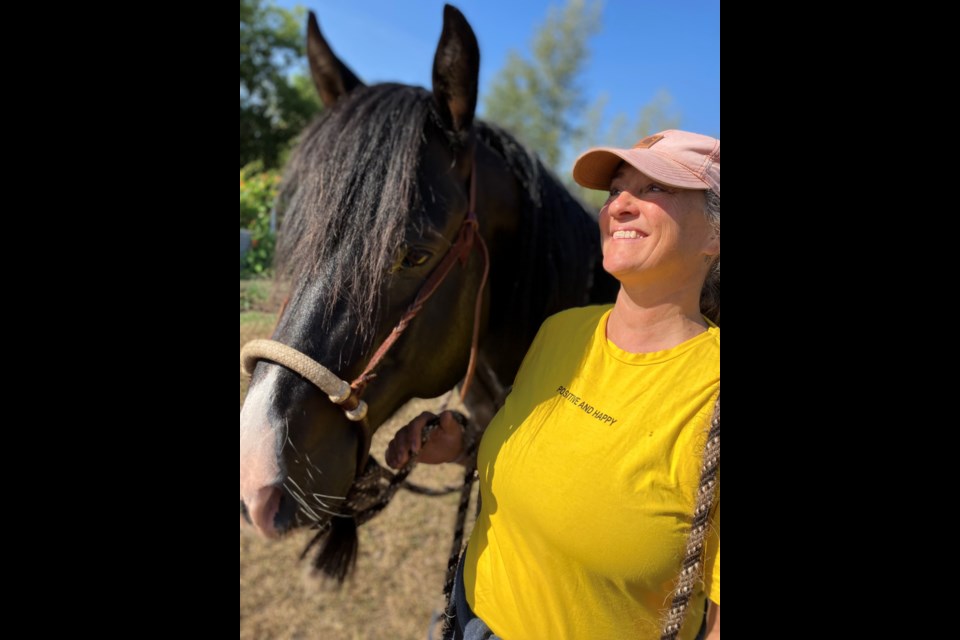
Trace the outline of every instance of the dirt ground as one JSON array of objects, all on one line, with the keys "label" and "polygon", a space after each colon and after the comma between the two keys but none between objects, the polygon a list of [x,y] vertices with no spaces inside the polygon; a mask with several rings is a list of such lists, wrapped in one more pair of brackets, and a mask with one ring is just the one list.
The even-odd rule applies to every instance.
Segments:
[{"label": "dirt ground", "polygon": [[[334,582],[311,575],[309,563],[297,560],[310,535],[297,532],[280,541],[269,543],[244,532],[240,532],[240,640],[270,638],[295,639],[371,639],[375,638],[426,639],[432,616],[443,611],[442,584],[451,546],[458,495],[430,499],[401,491],[383,513],[359,530],[360,550],[355,574],[339,589]],[[421,411],[440,408],[448,398],[411,401],[376,433],[372,453],[382,462],[382,454],[394,432]],[[416,469],[411,480],[432,486],[458,483],[462,477],[462,467],[455,465],[421,466]],[[263,311],[241,311],[240,346],[250,339],[269,335],[275,316]],[[241,372],[241,407],[246,389],[246,378]],[[439,638],[439,624],[432,637]],[[459,406],[455,398],[451,408]]]}]

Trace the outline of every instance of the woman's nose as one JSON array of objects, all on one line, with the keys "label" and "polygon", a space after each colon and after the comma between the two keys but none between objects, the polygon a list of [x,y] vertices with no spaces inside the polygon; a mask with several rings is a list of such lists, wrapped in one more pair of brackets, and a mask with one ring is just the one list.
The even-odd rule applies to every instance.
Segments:
[{"label": "woman's nose", "polygon": [[608,212],[613,217],[620,217],[634,213],[632,203],[632,198],[629,193],[625,191],[622,191],[612,199],[608,206]]}]

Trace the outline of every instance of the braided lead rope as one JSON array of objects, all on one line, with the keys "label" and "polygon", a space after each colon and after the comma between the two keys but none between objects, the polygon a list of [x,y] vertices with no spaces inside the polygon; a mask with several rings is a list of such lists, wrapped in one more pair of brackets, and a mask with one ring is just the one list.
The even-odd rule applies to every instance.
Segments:
[{"label": "braided lead rope", "polygon": [[708,523],[717,488],[717,475],[720,458],[720,399],[718,395],[705,448],[691,531],[687,544],[685,556],[671,603],[664,622],[661,640],[675,640],[682,626],[695,583],[702,578],[704,567],[705,542],[709,527]]},{"label": "braided lead rope", "polygon": [[[413,453],[405,465],[395,475],[380,465],[372,457],[368,458],[363,474],[355,480],[344,503],[341,518],[352,518],[356,526],[362,525],[380,513],[390,502],[417,464],[419,453]],[[453,611],[452,587],[463,539],[465,520],[475,473],[475,456],[479,440],[468,427],[467,419],[458,412],[452,412],[464,431],[467,442],[465,453],[467,462],[454,534],[454,539],[444,584],[444,593],[448,603],[447,612]],[[332,518],[320,525],[299,556],[301,560],[333,529]],[[439,416],[425,425],[421,437],[421,444],[425,445],[434,430],[439,427]],[[449,618],[444,624],[444,630],[448,627]]]},{"label": "braided lead rope", "polygon": [[[358,527],[379,514],[389,503],[400,488],[405,488],[406,480],[417,464],[419,453],[413,453],[404,466],[395,474],[384,468],[371,457],[362,476],[356,480],[345,502],[347,512],[351,514]],[[461,413],[454,411],[453,415],[463,429],[466,440],[464,454],[466,463],[451,548],[445,578],[443,592],[447,603],[440,637],[446,638],[452,631],[452,623],[455,613],[455,603],[452,595],[456,570],[462,550],[466,520],[476,469],[476,456],[479,440],[475,431]],[[440,420],[439,416],[427,422],[421,434],[421,445],[425,446],[432,434],[439,426]],[[318,540],[330,528],[329,521],[319,531],[314,540]],[[307,548],[300,557],[305,557]]]},{"label": "braided lead rope", "polygon": [[[470,423],[460,412],[452,411],[453,415],[462,428],[464,440],[464,450],[457,462],[463,461],[465,467],[464,471],[463,482],[460,488],[461,494],[455,523],[454,536],[444,582],[444,594],[448,602],[448,610],[452,599],[452,591],[456,570],[463,547],[463,537],[465,529],[466,519],[473,483],[476,478],[477,462],[477,452],[480,440],[480,430],[476,423]],[[448,410],[451,401],[449,397],[443,409]],[[466,393],[461,389],[461,401],[466,397]],[[439,425],[439,416],[436,421]]]},{"label": "braided lead rope", "polygon": [[461,490],[461,485],[449,485],[439,488],[428,487],[407,481],[403,483],[401,488],[412,493],[428,497],[441,497],[455,492]]},{"label": "braided lead rope", "polygon": [[[368,458],[362,473],[355,479],[342,506],[342,512],[336,517],[352,518],[357,526],[366,523],[385,509],[417,464],[419,453],[411,453],[410,458],[398,472],[394,473],[380,465],[372,456]],[[301,561],[307,554],[332,528],[332,520],[327,520],[315,530],[313,537],[301,553]],[[421,446],[425,445],[434,430],[439,427],[439,418],[427,422],[421,434]],[[454,413],[461,426],[466,422],[466,418],[460,414]]]},{"label": "braided lead rope", "polygon": [[[356,520],[357,525],[364,524],[381,512],[388,505],[399,489],[405,488],[406,480],[417,464],[419,453],[412,453],[409,459],[400,470],[394,473],[383,467],[371,457],[368,461],[363,474],[356,480],[345,501],[346,512]],[[439,416],[426,424],[421,434],[421,445],[425,445],[434,431],[439,427]],[[466,417],[457,412],[453,412],[455,418],[468,434]],[[455,544],[458,536],[462,542],[463,527],[458,516],[458,526],[455,532]],[[468,446],[466,455],[470,456],[477,446],[468,437]],[[473,476],[473,470],[469,468],[471,481]]]},{"label": "braided lead rope", "polygon": [[466,460],[463,485],[457,513],[453,542],[448,562],[443,591],[446,603],[441,630],[441,638],[445,640],[453,638],[456,614],[456,605],[453,594],[456,571],[463,548],[463,539],[467,514],[473,483],[476,478],[477,451],[480,439],[474,431],[461,423],[464,428],[464,433],[467,440],[465,451]]},{"label": "braided lead rope", "polygon": [[[372,456],[368,461],[364,474],[355,482],[347,496],[346,505],[358,526],[369,521],[386,508],[416,466],[419,454],[412,454],[406,464],[398,471],[394,473],[383,467]],[[422,434],[423,445],[432,433],[439,425],[439,421],[432,421],[424,427]]]}]

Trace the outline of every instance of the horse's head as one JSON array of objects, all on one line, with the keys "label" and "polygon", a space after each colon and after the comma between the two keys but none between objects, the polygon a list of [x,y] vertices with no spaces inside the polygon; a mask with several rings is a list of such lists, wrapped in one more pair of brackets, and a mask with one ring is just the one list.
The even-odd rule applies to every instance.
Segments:
[{"label": "horse's head", "polygon": [[411,397],[434,397],[452,388],[464,374],[470,351],[475,303],[481,289],[483,262],[477,251],[465,252],[378,364],[367,384],[359,380],[377,351],[405,316],[435,271],[456,244],[467,219],[475,159],[474,115],[480,54],[471,27],[457,10],[447,5],[433,69],[433,92],[400,85],[365,86],[331,51],[311,14],[308,26],[308,51],[312,76],[326,108],[322,118],[306,132],[288,168],[279,203],[284,213],[278,268],[291,274],[291,294],[271,339],[304,354],[343,381],[355,382],[369,408],[365,424],[349,421],[341,407],[299,373],[264,359],[257,362],[240,418],[240,479],[241,517],[268,538],[301,524],[319,525],[339,511],[369,447],[368,435]]}]

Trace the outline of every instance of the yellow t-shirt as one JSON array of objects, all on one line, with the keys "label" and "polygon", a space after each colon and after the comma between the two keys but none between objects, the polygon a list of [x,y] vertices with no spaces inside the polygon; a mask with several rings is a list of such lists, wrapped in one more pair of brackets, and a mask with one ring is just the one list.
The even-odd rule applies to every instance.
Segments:
[{"label": "yellow t-shirt", "polygon": [[[709,419],[719,391],[720,331],[716,326],[672,349],[637,355],[620,350],[605,337],[610,305],[567,310],[546,320],[526,356],[509,397],[482,437],[478,463],[483,508],[468,545],[464,574],[466,598],[474,612],[505,640],[659,638],[661,613],[668,607],[690,527]],[[705,590],[719,604],[719,501],[706,554]],[[704,595],[695,592],[681,638],[688,640],[699,631]]]}]

